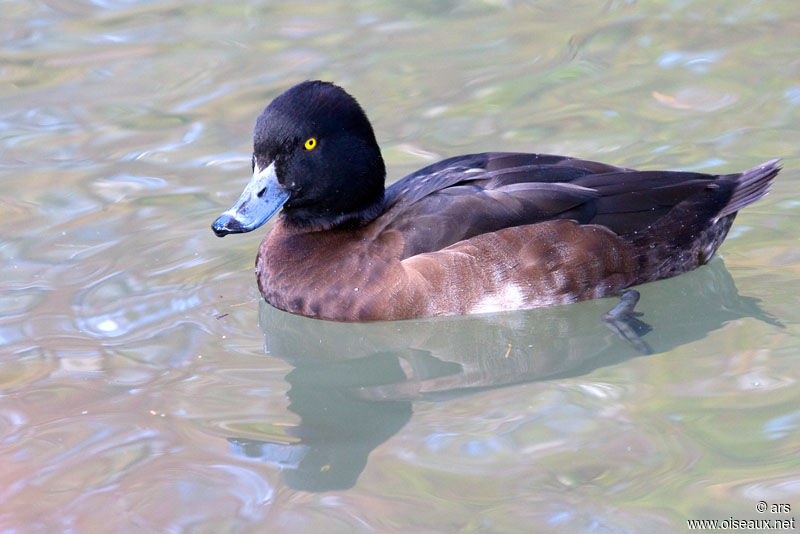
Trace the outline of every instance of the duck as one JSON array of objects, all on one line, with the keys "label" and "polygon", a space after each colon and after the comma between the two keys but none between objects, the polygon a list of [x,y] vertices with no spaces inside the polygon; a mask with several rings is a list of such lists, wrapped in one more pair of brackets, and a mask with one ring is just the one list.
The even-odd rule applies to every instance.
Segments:
[{"label": "duck", "polygon": [[552,306],[623,294],[628,288],[687,272],[707,263],[723,242],[738,211],[763,197],[781,168],[776,158],[741,173],[719,175],[681,171],[637,170],[560,155],[508,152],[488,152],[450,157],[409,174],[386,187],[386,167],[370,121],[356,99],[334,83],[312,79],[293,86],[272,100],[256,120],[253,139],[252,177],[235,203],[211,224],[216,237],[256,230],[278,213],[277,218],[258,249],[255,272],[260,293],[268,304],[293,314],[334,321],[366,322],[502,312]]}]

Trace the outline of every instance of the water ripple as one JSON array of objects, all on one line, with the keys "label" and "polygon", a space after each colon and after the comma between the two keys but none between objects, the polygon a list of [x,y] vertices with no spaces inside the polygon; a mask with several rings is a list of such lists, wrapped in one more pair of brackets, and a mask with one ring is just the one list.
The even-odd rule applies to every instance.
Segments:
[{"label": "water ripple", "polygon": [[182,297],[149,294],[139,298],[133,297],[128,297],[122,306],[113,311],[96,315],[86,315],[85,311],[81,311],[82,305],[78,309],[80,314],[76,320],[78,328],[82,331],[94,337],[103,338],[114,338],[129,334],[134,331],[147,329],[161,323],[167,318],[187,311],[199,306],[202,302],[198,295],[193,295]]}]

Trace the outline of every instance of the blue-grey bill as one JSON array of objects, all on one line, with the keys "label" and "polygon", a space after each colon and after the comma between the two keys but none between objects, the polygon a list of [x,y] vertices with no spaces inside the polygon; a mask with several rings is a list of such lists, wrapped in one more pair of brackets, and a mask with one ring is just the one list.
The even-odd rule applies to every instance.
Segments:
[{"label": "blue-grey bill", "polygon": [[283,205],[289,198],[289,192],[278,182],[274,162],[261,171],[256,165],[252,178],[234,205],[217,218],[211,228],[219,238],[231,233],[242,233],[252,231],[267,222]]}]

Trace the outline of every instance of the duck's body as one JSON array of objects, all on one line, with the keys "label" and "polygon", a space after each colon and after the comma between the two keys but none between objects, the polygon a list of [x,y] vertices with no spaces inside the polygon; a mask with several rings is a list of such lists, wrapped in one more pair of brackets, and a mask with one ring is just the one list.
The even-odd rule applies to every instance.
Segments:
[{"label": "duck's body", "polygon": [[506,153],[486,153],[450,158],[414,173],[383,190],[383,163],[369,123],[353,99],[338,87],[322,82],[304,82],[278,97],[259,118],[255,134],[254,178],[236,205],[213,224],[217,235],[254,229],[283,205],[282,213],[259,249],[255,270],[262,295],[273,306],[296,314],[342,321],[389,320],[489,312],[548,306],[617,294],[629,286],[680,274],[707,262],[724,239],[738,210],[762,197],[779,169],[776,159],[744,173],[720,176],[688,172],[638,171],[560,156]]}]

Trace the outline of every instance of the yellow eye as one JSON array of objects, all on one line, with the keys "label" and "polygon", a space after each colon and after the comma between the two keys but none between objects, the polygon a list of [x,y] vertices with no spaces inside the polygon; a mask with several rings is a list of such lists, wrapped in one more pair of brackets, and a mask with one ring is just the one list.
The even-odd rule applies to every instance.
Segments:
[{"label": "yellow eye", "polygon": [[315,148],[317,144],[317,142],[316,138],[312,137],[305,141],[304,146],[306,150],[311,150]]}]

